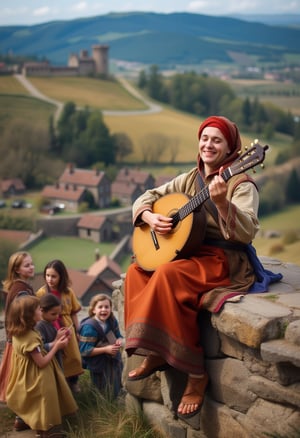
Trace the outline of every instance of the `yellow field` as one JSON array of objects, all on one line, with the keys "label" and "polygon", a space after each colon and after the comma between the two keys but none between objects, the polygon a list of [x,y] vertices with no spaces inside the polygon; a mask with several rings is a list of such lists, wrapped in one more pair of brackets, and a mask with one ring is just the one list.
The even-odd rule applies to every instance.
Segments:
[{"label": "yellow field", "polygon": [[[289,207],[278,213],[260,219],[260,232],[253,242],[259,256],[271,256],[279,259],[285,262],[293,263],[300,266],[300,227],[298,219],[300,216],[300,205]],[[283,236],[291,232],[295,232],[298,237],[292,244],[283,244]],[[275,231],[280,233],[280,237],[272,238],[264,237],[268,231]],[[276,253],[272,253],[272,248],[282,245],[283,251]]]},{"label": "yellow field", "polygon": [[49,97],[62,102],[73,101],[77,106],[111,110],[138,110],[145,109],[145,105],[127,92],[118,82],[107,81],[91,78],[69,77],[50,77],[44,78],[30,77],[29,79],[36,88]]},{"label": "yellow field", "polygon": [[19,81],[12,76],[0,76],[0,94],[8,94],[21,95],[19,94],[25,95],[29,95],[29,94],[25,88],[21,85]]},{"label": "yellow field", "polygon": [[[174,138],[178,145],[178,151],[175,161],[188,163],[195,162],[198,142],[197,137],[197,132],[201,119],[195,116],[162,106],[162,111],[154,114],[114,115],[104,115],[105,122],[112,133],[121,132],[127,133],[133,143],[134,152],[125,159],[132,162],[140,162],[143,157],[141,149],[145,137],[150,134],[160,134],[166,136],[171,142]],[[72,101],[80,107],[98,108],[102,110],[123,110],[128,111],[145,110],[145,103],[132,96],[117,82],[106,81],[90,78],[74,77],[38,78],[30,77],[29,80],[44,94],[53,99],[65,102]],[[5,112],[5,117],[10,119],[17,115],[28,120],[34,120],[31,114],[30,105],[25,111],[25,102],[7,101],[1,94],[7,93],[22,95],[28,95],[26,91],[14,77],[0,77],[0,85],[1,113]],[[273,142],[273,147],[268,152],[266,162],[270,163],[288,140],[281,139],[277,133]],[[265,81],[236,81],[235,87],[260,87],[263,83],[266,88],[272,83]],[[162,150],[158,161],[168,163],[171,159],[171,152]],[[242,137],[243,145],[248,147],[255,138],[245,133]],[[37,105],[43,103],[36,99],[31,99]],[[48,115],[44,123],[48,123]],[[47,112],[51,109],[48,105]]]},{"label": "yellow field", "polygon": [[[176,162],[195,162],[198,150],[198,140],[197,136],[198,128],[202,120],[198,117],[167,108],[163,108],[160,113],[144,115],[124,116],[105,116],[104,119],[111,132],[111,133],[120,132],[125,132],[132,140],[134,147],[134,153],[130,156],[126,158],[130,161],[141,161],[142,154],[139,148],[143,141],[143,137],[153,133],[161,134],[168,137],[177,138],[179,144],[178,148],[179,152],[176,158]],[[253,139],[247,136],[242,136],[243,145],[249,145]],[[166,154],[161,156],[161,161],[165,162],[168,161],[168,151]]]}]

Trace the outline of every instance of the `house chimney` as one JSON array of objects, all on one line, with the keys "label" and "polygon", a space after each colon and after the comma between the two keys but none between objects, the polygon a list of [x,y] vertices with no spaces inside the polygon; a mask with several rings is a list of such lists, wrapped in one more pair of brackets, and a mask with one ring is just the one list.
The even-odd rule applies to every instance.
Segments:
[{"label": "house chimney", "polygon": [[68,163],[67,168],[68,166],[69,172],[70,174],[74,173],[74,164],[72,163]]}]

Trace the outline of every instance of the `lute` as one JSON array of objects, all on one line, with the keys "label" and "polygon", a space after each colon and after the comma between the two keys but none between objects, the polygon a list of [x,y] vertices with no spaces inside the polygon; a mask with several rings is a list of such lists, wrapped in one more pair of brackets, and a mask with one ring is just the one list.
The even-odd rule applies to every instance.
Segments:
[{"label": "lute", "polygon": [[[152,211],[173,218],[172,231],[166,234],[156,234],[147,223],[134,228],[133,237],[133,250],[136,261],[145,271],[153,271],[161,264],[173,260],[190,256],[193,252],[201,243],[204,237],[203,216],[205,213],[201,206],[210,197],[208,185],[191,198],[187,195],[183,193],[175,193],[166,195],[157,200],[152,207]],[[262,146],[256,140],[252,147],[239,157],[228,167],[220,174],[226,182],[233,176],[240,174],[262,163],[263,163],[268,145]]]}]

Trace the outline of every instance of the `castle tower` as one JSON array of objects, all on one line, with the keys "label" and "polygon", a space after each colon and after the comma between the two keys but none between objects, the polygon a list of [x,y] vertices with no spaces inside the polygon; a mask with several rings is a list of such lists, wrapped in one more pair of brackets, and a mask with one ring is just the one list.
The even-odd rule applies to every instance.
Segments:
[{"label": "castle tower", "polygon": [[92,47],[92,58],[94,59],[96,68],[96,73],[101,74],[108,75],[108,54],[109,46],[105,45],[95,45],[93,46]]}]

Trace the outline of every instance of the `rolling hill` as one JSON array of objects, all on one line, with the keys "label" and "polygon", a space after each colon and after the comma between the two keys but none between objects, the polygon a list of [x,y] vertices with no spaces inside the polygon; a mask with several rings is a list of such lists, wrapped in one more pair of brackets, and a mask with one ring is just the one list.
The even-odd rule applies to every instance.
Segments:
[{"label": "rolling hill", "polygon": [[300,29],[286,26],[270,25],[233,18],[184,13],[176,13],[166,14],[134,12],[130,13],[114,13],[88,18],[65,21],[57,21],[31,26],[0,26],[1,53],[6,54],[10,52],[19,55],[34,55],[40,58],[47,58],[53,63],[59,65],[66,64],[70,53],[90,48],[94,44],[108,44],[110,48],[110,55],[111,59],[159,65],[163,68],[173,68],[178,65],[197,65],[205,60],[230,63],[237,59],[237,54],[247,54],[250,63],[283,63],[290,59],[300,64]]}]

